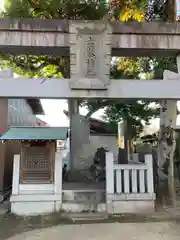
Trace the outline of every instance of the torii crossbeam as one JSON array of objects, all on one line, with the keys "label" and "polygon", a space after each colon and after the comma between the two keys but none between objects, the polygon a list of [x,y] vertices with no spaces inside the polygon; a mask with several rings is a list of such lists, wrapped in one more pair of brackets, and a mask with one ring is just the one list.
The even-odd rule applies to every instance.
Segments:
[{"label": "torii crossbeam", "polygon": [[71,66],[71,79],[52,79],[42,81],[42,79],[6,78],[7,79],[0,78],[0,97],[37,98],[53,98],[66,99],[76,98],[129,99],[180,99],[180,85],[179,76],[170,81],[162,80],[117,80],[109,79],[111,56],[147,55],[168,54],[179,54],[180,31],[180,27],[178,23],[159,23],[155,22],[147,23],[118,23],[110,25],[101,21],[74,21],[48,20],[26,19],[20,20],[0,19],[0,48],[1,52],[12,54],[21,54],[23,53],[41,55],[39,54],[66,56],[70,54]]},{"label": "torii crossbeam", "polygon": [[179,100],[180,98],[180,74],[176,74],[179,79],[172,79],[171,81],[161,80],[111,80],[111,83],[107,90],[71,90],[70,85],[70,80],[66,79],[52,79],[47,80],[42,84],[40,84],[41,79],[27,79],[21,78],[17,79],[11,78],[5,78],[7,79],[0,78],[0,97],[15,98],[30,98],[53,99],[67,99],[71,98],[80,99],[129,99],[172,99]]},{"label": "torii crossbeam", "polygon": [[175,55],[179,53],[180,31],[180,27],[178,23],[159,23],[155,22],[147,23],[117,23],[110,25],[102,21],[74,21],[48,20],[26,19],[20,20],[0,19],[0,49],[2,53],[17,54],[32,54],[41,55],[39,54],[66,56],[70,55],[70,63],[71,79],[50,79],[44,80],[40,79],[8,78],[4,79],[0,77],[0,97],[15,98],[48,98],[71,99],[84,98],[89,99],[93,98],[110,99],[180,99],[180,86],[179,75],[170,81],[164,80],[114,80],[109,78],[111,62],[111,56],[127,56],[156,55],[160,54],[165,55],[173,54]]}]

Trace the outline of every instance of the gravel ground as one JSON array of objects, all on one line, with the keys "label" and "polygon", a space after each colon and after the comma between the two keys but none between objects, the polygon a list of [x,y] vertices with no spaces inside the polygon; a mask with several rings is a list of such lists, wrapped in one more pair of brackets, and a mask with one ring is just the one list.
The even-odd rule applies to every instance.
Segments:
[{"label": "gravel ground", "polygon": [[71,238],[81,240],[94,240],[99,239],[108,240],[113,237],[117,237],[126,240],[144,240],[144,236],[148,240],[155,240],[161,237],[161,240],[166,240],[170,239],[173,240],[180,239],[180,186],[177,190],[177,205],[176,209],[166,208],[161,212],[157,212],[151,216],[135,215],[131,214],[112,216],[107,220],[98,222],[96,221],[79,221],[75,222],[63,218],[61,213],[54,213],[50,215],[25,218],[17,217],[11,214],[0,215],[0,240],[5,240],[9,239],[14,240],[38,240],[42,239],[47,240],[52,237],[53,240],[61,238],[61,240],[70,240]]},{"label": "gravel ground", "polygon": [[160,240],[158,239],[165,240],[179,240],[180,232],[180,226],[175,223],[169,222],[163,223],[159,222],[158,224],[156,223],[113,223],[105,224],[107,223],[97,224],[92,224],[70,225],[61,225],[53,227],[46,229],[36,230],[17,235],[7,239],[10,240],[47,240],[51,239],[56,240],[66,240],[70,239],[77,240],[110,240],[114,239],[133,240]]},{"label": "gravel ground", "polygon": [[[145,226],[146,229],[148,225],[150,230],[155,226],[159,233],[160,229],[164,232],[166,232],[167,227],[170,234],[172,228],[172,234],[173,234],[180,229],[180,214],[176,214],[179,213],[169,210],[168,211],[160,212],[148,216],[131,214],[119,215],[111,216],[106,220],[101,220],[97,221],[93,220],[89,221],[86,220],[76,221],[62,217],[64,215],[60,213],[55,213],[50,215],[25,218],[21,218],[10,214],[6,214],[5,216],[0,216],[0,240],[12,239],[16,240],[20,239],[21,236],[25,239],[38,239],[36,238],[30,238],[36,236],[37,232],[43,234],[47,232],[50,234],[59,229],[61,229],[60,231],[64,231],[65,228],[69,233],[66,234],[71,234],[74,229],[87,229],[87,231],[91,232],[91,227],[96,225],[100,227],[105,226],[103,232],[106,232],[106,227],[109,228],[109,225],[116,230],[116,224],[123,229],[126,224],[131,228],[139,230],[139,226]],[[71,235],[65,235],[64,239],[70,239]],[[39,239],[44,239],[44,234],[38,238]],[[90,237],[87,236],[85,239],[91,239],[91,234]],[[151,231],[157,235],[156,230]],[[101,234],[100,234],[98,240],[100,240]],[[93,232],[97,232],[94,228]],[[106,239],[106,235],[102,236]],[[137,238],[133,238],[129,238],[134,240]],[[14,239],[13,236],[18,236]],[[165,226],[164,230],[161,229]],[[22,233],[23,235],[18,235]],[[169,239],[168,237],[164,239]],[[126,230],[129,231],[131,232],[131,230]],[[152,236],[150,237],[156,238]],[[55,240],[56,238],[52,239]]]}]

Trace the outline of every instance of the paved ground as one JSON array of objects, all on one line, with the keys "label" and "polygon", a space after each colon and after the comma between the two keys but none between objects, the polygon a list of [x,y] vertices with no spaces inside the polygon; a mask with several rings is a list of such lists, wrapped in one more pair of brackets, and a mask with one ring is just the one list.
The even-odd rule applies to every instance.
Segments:
[{"label": "paved ground", "polygon": [[69,239],[78,240],[110,240],[114,239],[133,240],[145,240],[143,239],[150,240],[179,240],[180,236],[180,225],[175,223],[170,222],[162,223],[113,223],[93,224],[71,225],[60,225],[55,227],[27,232],[7,239],[10,240],[57,240],[61,239],[62,240],[71,240]]}]

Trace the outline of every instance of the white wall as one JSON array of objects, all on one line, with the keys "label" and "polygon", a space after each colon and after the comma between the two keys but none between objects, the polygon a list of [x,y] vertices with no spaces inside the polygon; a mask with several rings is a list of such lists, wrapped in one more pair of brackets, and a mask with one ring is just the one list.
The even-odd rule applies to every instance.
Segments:
[{"label": "white wall", "polygon": [[100,147],[104,147],[104,148],[109,150],[114,153],[118,153],[118,142],[116,136],[112,135],[90,135],[90,139],[91,151],[95,151],[94,152]]},{"label": "white wall", "polygon": [[30,125],[36,122],[36,117],[33,113],[31,108],[27,102],[26,99],[8,99],[8,125],[10,126],[27,125],[31,126]]},{"label": "white wall", "polygon": [[[103,147],[108,150],[116,154],[118,153],[118,142],[116,136],[110,135],[96,135],[92,134],[94,135],[90,135],[90,139],[89,144],[84,144],[81,149],[81,152],[78,166],[74,166],[77,168],[87,168],[91,166],[92,163],[93,165],[93,158],[97,148]],[[64,156],[64,162],[69,168],[69,140],[68,138],[66,145],[67,148],[66,153]]]}]

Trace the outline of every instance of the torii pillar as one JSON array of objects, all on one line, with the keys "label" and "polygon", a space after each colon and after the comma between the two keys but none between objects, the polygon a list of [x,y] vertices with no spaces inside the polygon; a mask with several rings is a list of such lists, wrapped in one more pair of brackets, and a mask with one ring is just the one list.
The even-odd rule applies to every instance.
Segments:
[{"label": "torii pillar", "polygon": [[[3,145],[0,141],[0,202],[4,200],[4,180],[6,157],[7,146],[4,143]],[[0,126],[1,130],[0,134],[4,133],[7,130],[8,126],[8,99],[6,98],[0,98]],[[6,69],[0,72],[0,77],[5,78],[12,77],[13,75],[13,69],[9,68],[11,69]],[[11,87],[10,85],[9,87]]]}]

